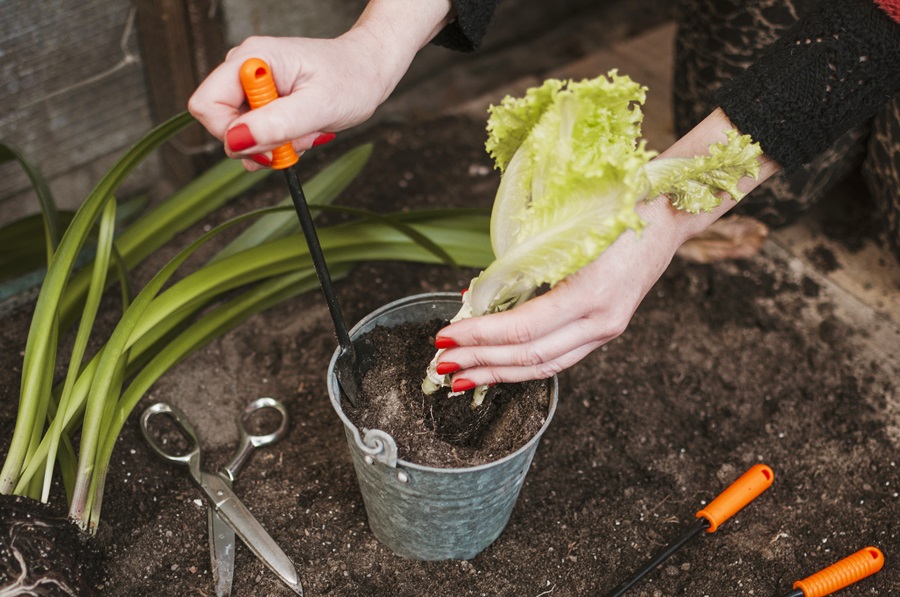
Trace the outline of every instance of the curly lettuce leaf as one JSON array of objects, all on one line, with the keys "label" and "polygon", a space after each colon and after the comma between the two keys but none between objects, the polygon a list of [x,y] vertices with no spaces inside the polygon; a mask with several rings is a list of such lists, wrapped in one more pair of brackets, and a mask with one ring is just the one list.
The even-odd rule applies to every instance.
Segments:
[{"label": "curly lettuce leaf", "polygon": [[[758,175],[760,148],[746,136],[726,131],[727,143],[711,145],[709,155],[683,159],[671,158],[651,160],[656,154],[647,150],[640,138],[646,88],[613,70],[605,76],[579,82],[549,80],[518,98],[509,97],[490,109],[486,147],[502,174],[491,217],[491,242],[496,258],[470,285],[459,314],[453,320],[507,310],[530,298],[542,284],[553,285],[594,260],[628,228],[640,232],[645,225],[634,208],[640,201],[666,195],[676,207],[693,213],[711,210],[721,202],[719,195],[726,191],[736,201],[742,197],[736,186],[739,178]],[[429,394],[449,384],[449,376],[436,375],[437,354],[429,367],[423,390]],[[479,404],[484,391],[478,391],[473,405]]]},{"label": "curly lettuce leaf", "polygon": [[[495,311],[544,284],[553,284],[590,262],[626,228],[640,229],[642,223],[634,212],[634,203],[646,194],[649,185],[639,169],[654,155],[638,142],[643,115],[640,108],[647,89],[614,71],[605,76],[579,82],[550,80],[518,99],[508,98],[490,110],[487,149],[503,173],[492,213],[491,242],[497,260],[479,279],[470,298],[475,315]],[[507,151],[510,146],[516,148],[511,157]]]},{"label": "curly lettuce leaf", "polygon": [[674,207],[691,213],[710,212],[721,203],[720,193],[727,192],[734,201],[739,201],[744,195],[737,187],[737,181],[746,176],[758,177],[760,165],[757,159],[762,153],[759,145],[753,142],[749,135],[741,135],[735,130],[724,131],[728,142],[710,145],[708,155],[689,158],[665,158],[650,162],[643,168],[651,184],[650,198],[665,194]]}]

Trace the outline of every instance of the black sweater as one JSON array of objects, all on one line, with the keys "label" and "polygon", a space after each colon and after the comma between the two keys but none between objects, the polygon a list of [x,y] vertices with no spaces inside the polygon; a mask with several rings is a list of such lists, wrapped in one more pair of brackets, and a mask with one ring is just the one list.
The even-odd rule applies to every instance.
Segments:
[{"label": "black sweater", "polygon": [[[826,149],[845,132],[872,118],[877,110],[900,91],[900,25],[871,0],[822,0],[818,6],[769,47],[761,58],[743,73],[723,85],[716,95],[717,102],[741,132],[749,135],[787,171],[807,162]],[[470,51],[478,48],[497,4],[497,0],[454,0],[457,18],[435,38],[434,42],[457,50]]]}]

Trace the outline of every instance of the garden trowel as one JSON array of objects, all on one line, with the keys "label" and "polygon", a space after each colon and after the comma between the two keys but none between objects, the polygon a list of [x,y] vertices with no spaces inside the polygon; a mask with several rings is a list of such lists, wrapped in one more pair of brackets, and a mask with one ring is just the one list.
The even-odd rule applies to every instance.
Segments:
[{"label": "garden trowel", "polygon": [[696,514],[696,521],[674,541],[670,543],[630,578],[619,585],[604,597],[621,597],[634,585],[685,544],[703,531],[713,533],[718,529],[720,524],[726,521],[770,487],[774,479],[774,474],[771,468],[763,464],[758,464],[753,466],[710,503]]},{"label": "garden trowel", "polygon": [[[334,325],[340,348],[335,370],[343,394],[353,407],[357,405],[364,371],[368,369],[373,350],[364,342],[356,345],[352,342],[339,305],[307,202],[300,183],[296,167],[299,157],[293,149],[292,145],[288,143],[273,150],[271,167],[276,170],[284,170],[294,206]],[[240,72],[241,83],[250,108],[255,109],[263,106],[278,98],[277,92],[270,69],[263,60],[252,58],[243,63]]]},{"label": "garden trowel", "polygon": [[877,547],[869,546],[802,580],[794,583],[794,590],[784,597],[824,597],[849,586],[881,570],[884,565],[884,555]]}]

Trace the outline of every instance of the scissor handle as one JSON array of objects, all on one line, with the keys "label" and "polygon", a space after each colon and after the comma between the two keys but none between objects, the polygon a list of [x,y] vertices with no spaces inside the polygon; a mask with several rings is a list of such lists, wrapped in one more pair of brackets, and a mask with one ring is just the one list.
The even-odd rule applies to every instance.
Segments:
[{"label": "scissor handle", "polygon": [[[246,406],[239,417],[239,423],[242,434],[247,436],[254,447],[258,447],[268,445],[277,441],[283,437],[287,431],[289,423],[289,417],[286,409],[281,402],[273,398],[267,397],[263,397],[255,400]],[[280,421],[278,427],[273,431],[267,434],[260,434],[258,435],[248,432],[247,425],[250,419],[255,413],[268,408],[272,409],[280,414]]]},{"label": "scissor handle", "polygon": [[[279,440],[286,434],[289,424],[289,415],[283,404],[274,398],[264,397],[255,400],[246,406],[237,419],[241,434],[240,443],[232,459],[223,469],[223,473],[233,481],[239,471],[245,463],[253,449],[271,444]],[[265,434],[255,434],[250,432],[247,427],[249,421],[252,416],[263,409],[272,409],[280,414],[280,421],[278,427],[272,432]]]},{"label": "scissor handle", "polygon": [[[177,408],[165,402],[159,402],[148,407],[142,414],[140,421],[140,427],[143,435],[150,446],[159,456],[171,462],[189,465],[192,459],[199,457],[200,447],[196,433],[184,414]],[[149,419],[158,414],[168,414],[175,421],[185,435],[191,442],[191,447],[189,451],[182,455],[173,454],[166,450],[154,434],[150,432],[148,425]]]}]

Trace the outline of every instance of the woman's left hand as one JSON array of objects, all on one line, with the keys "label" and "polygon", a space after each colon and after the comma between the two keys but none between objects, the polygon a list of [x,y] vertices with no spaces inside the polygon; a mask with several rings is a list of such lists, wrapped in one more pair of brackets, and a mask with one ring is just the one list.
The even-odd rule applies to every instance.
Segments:
[{"label": "woman's left hand", "polygon": [[632,231],[626,232],[596,260],[560,282],[550,291],[506,312],[462,320],[443,329],[438,334],[438,347],[452,343],[457,345],[442,352],[439,360],[445,372],[459,367],[453,377],[453,388],[457,391],[499,382],[516,382],[549,377],[573,365],[597,348],[622,334],[641,301],[669,264],[681,240],[676,229],[663,223],[668,219],[674,219],[678,216],[663,198],[652,204],[642,206],[649,224],[640,238]]},{"label": "woman's left hand", "polygon": [[[708,227],[737,204],[726,196],[719,207],[708,213],[692,214],[677,211],[663,198],[638,205],[636,209],[647,224],[640,237],[632,231],[625,232],[596,260],[560,282],[550,291],[506,312],[462,320],[438,331],[436,348],[447,348],[439,357],[439,374],[453,373],[453,390],[460,391],[487,384],[547,378],[571,366],[599,347],[623,333],[639,304],[665,270],[680,245]],[[711,144],[725,140],[725,131],[735,127],[721,109],[717,109],[656,158],[696,156],[706,154]],[[780,170],[780,165],[764,154],[760,157],[761,169],[757,180],[747,177],[738,182],[738,188],[745,194]]]}]

